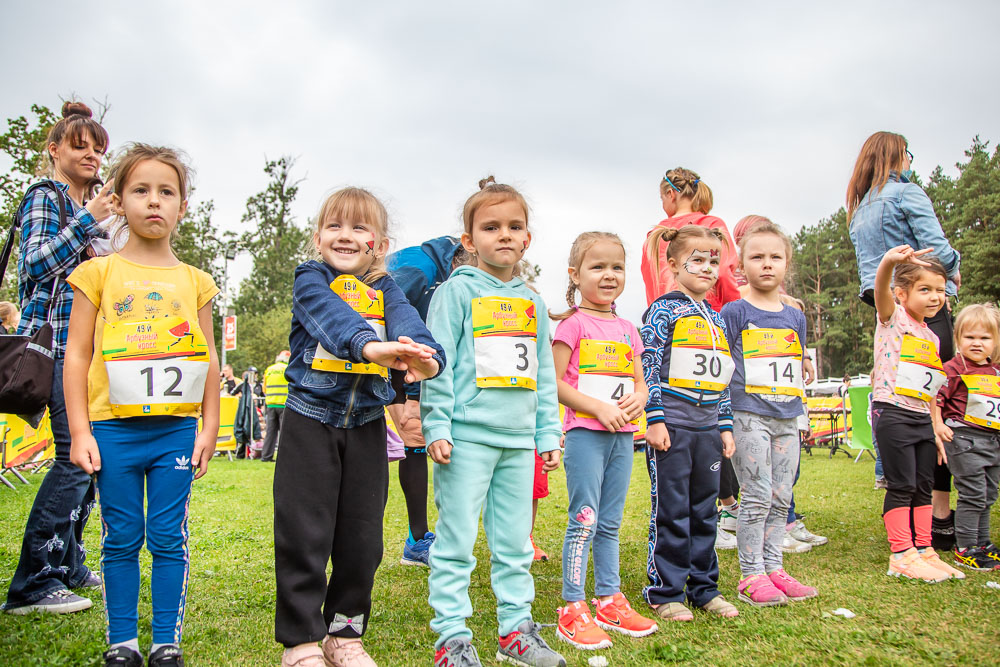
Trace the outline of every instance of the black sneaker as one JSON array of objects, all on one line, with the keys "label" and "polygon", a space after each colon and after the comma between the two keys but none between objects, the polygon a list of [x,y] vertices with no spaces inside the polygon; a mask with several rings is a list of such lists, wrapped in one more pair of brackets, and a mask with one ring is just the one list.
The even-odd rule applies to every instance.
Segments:
[{"label": "black sneaker", "polygon": [[178,647],[174,645],[167,645],[162,646],[149,656],[148,667],[184,667],[184,663],[182,650]]},{"label": "black sneaker", "polygon": [[932,517],[931,539],[932,541],[931,545],[937,552],[948,552],[956,547],[954,524],[954,517],[955,513],[953,509],[948,518],[942,519]]},{"label": "black sneaker", "polygon": [[977,571],[990,571],[994,569],[995,562],[990,560],[984,548],[980,547],[972,547],[960,550],[956,549],[954,553],[954,560],[956,564],[965,568]]},{"label": "black sneaker", "polygon": [[144,667],[142,656],[137,652],[126,646],[118,646],[105,651],[103,655],[105,667]]},{"label": "black sneaker", "polygon": [[989,569],[1000,569],[1000,548],[991,543],[981,548],[992,567]]}]

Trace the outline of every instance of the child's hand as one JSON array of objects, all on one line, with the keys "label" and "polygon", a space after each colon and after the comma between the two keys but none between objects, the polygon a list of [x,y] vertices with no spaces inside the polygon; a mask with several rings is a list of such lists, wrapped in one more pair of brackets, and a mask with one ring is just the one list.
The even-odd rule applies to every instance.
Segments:
[{"label": "child's hand", "polygon": [[373,341],[364,345],[362,355],[366,361],[397,370],[404,371],[409,370],[405,358],[410,357],[419,357],[430,358],[431,354],[426,353],[427,346],[415,344],[406,337],[401,337],[399,342],[389,342]]},{"label": "child's hand", "polygon": [[444,439],[433,441],[427,448],[427,453],[435,463],[445,465],[450,463],[453,446],[452,443]]},{"label": "child's hand", "polygon": [[439,367],[438,363],[434,358],[425,359],[418,357],[407,357],[403,359],[408,366],[407,372],[405,375],[405,381],[409,383],[416,382],[433,377],[438,373]]},{"label": "child's hand", "polygon": [[611,432],[616,432],[624,427],[629,422],[627,413],[618,406],[599,401],[599,405],[594,415],[604,428]]},{"label": "child's hand", "polygon": [[648,445],[659,451],[668,451],[671,445],[669,434],[666,426],[662,422],[658,422],[649,426],[646,432],[645,438]]},{"label": "child's hand", "polygon": [[728,431],[723,431],[721,434],[722,446],[723,444],[722,455],[727,459],[731,458],[735,451],[735,442],[732,433]]},{"label": "child's hand", "polygon": [[195,441],[192,457],[192,466],[198,469],[193,479],[198,479],[206,474],[208,465],[215,452],[217,439],[208,433],[203,431],[198,434]]},{"label": "child's hand", "polygon": [[625,411],[629,421],[634,421],[638,419],[644,410],[648,397],[648,392],[644,391],[638,391],[624,396],[618,402],[618,407]]},{"label": "child's hand", "polygon": [[947,442],[952,442],[954,435],[952,429],[944,423],[936,423],[934,427],[935,435],[940,441]]},{"label": "child's hand", "polygon": [[73,437],[71,441],[70,457],[70,461],[89,475],[93,474],[101,469],[101,458],[98,445],[95,439],[91,433],[87,433],[78,437]]},{"label": "child's hand", "polygon": [[937,463],[940,465],[946,465],[948,462],[947,455],[944,448],[940,438],[935,436],[935,443],[937,450]]},{"label": "child's hand", "polygon": [[556,470],[559,466],[561,451],[562,450],[557,449],[545,452],[544,452],[539,455],[543,462],[542,471],[547,473]]},{"label": "child's hand", "polygon": [[932,251],[932,248],[927,248],[920,250],[915,250],[910,246],[906,244],[892,248],[884,255],[882,261],[891,264],[909,263],[921,266],[931,266],[928,262],[921,260],[920,257]]},{"label": "child's hand", "polygon": [[804,378],[804,384],[808,385],[814,381],[815,377],[815,369],[813,363],[811,359],[805,358],[802,363]]}]

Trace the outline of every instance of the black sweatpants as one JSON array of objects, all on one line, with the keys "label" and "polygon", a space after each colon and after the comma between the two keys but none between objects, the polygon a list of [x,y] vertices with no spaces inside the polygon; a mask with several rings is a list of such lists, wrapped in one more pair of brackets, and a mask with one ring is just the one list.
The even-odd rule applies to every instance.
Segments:
[{"label": "black sweatpants", "polygon": [[873,410],[878,411],[876,423],[876,436],[887,484],[883,507],[883,514],[898,507],[918,507],[930,505],[937,451],[931,418],[928,414],[916,412],[881,402],[873,402]]},{"label": "black sweatpants", "polygon": [[284,407],[267,407],[265,412],[266,424],[266,435],[262,446],[261,459],[268,462],[274,460],[278,444],[282,418],[284,411]]},{"label": "black sweatpants", "polygon": [[[384,417],[351,429],[335,428],[287,409],[281,428],[282,453],[276,464],[274,483],[274,525],[277,592],[275,631],[276,640],[287,647],[322,639],[327,634],[343,637],[361,637],[369,623],[374,576],[383,555],[383,519],[388,487],[388,468],[386,448],[386,426]],[[325,566],[332,558],[332,575],[327,583]]]},{"label": "black sweatpants", "polygon": [[[946,308],[941,308],[933,317],[925,319],[925,324],[939,337],[939,355],[942,363],[946,363],[954,357],[954,323],[952,311]],[[937,463],[935,458],[935,466],[933,478],[933,491],[951,492],[951,472],[947,463]]]},{"label": "black sweatpants", "polygon": [[703,606],[719,595],[717,584],[719,573],[715,544],[718,515],[716,508],[722,447],[720,432],[716,429],[697,431],[668,426],[671,445],[666,452],[647,447],[646,455],[652,490],[649,535],[650,546],[647,569],[650,584],[642,592],[650,605],[684,601],[685,597],[695,606]]},{"label": "black sweatpants", "polygon": [[740,486],[731,459],[722,459],[720,473],[720,486],[718,496],[720,500],[730,497],[739,498]]}]

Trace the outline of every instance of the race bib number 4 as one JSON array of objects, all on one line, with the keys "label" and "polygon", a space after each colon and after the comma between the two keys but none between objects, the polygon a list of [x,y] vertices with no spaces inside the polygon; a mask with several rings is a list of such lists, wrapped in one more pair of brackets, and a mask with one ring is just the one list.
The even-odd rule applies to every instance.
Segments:
[{"label": "race bib number 4", "polygon": [[896,382],[895,393],[916,398],[922,401],[929,402],[935,397],[947,378],[935,345],[930,341],[909,335],[904,335],[901,349]]},{"label": "race bib number 4", "polygon": [[720,327],[711,328],[705,318],[691,316],[679,319],[675,325],[670,355],[669,386],[708,391],[720,392],[728,386],[735,368],[727,341]]},{"label": "race bib number 4", "polygon": [[104,323],[102,356],[108,376],[111,411],[116,417],[129,417],[197,412],[200,408],[203,398],[209,363],[209,353],[205,337],[198,326],[178,316],[170,316],[159,319],[133,322]]},{"label": "race bib number 4", "polygon": [[965,418],[968,422],[989,428],[1000,430],[1000,377],[983,375],[960,375],[968,390],[968,397]]},{"label": "race bib number 4", "polygon": [[[621,398],[634,392],[635,383],[634,378],[635,369],[632,349],[629,343],[587,339],[580,339],[578,390],[584,394],[615,406]],[[578,412],[579,417],[594,418],[594,415]]]},{"label": "race bib number 4", "polygon": [[[352,275],[343,274],[330,284],[331,289],[371,326],[380,341],[386,341],[386,331],[384,319],[384,303],[382,291],[373,289]],[[356,363],[336,357],[318,343],[311,366],[315,370],[330,372],[365,374],[376,374],[388,378],[388,368],[374,363]]]},{"label": "race bib number 4", "polygon": [[536,390],[538,365],[537,352],[537,320],[533,301],[521,298],[485,297],[472,300],[471,309],[477,379],[477,387],[519,387]]},{"label": "race bib number 4", "polygon": [[742,334],[746,392],[756,394],[782,395],[803,397],[802,348],[796,332],[791,329],[772,329],[761,328],[744,330]]}]

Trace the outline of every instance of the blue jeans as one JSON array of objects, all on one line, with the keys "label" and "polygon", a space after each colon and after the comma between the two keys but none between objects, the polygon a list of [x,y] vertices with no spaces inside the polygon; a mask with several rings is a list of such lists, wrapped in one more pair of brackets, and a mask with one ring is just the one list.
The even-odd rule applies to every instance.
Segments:
[{"label": "blue jeans", "polygon": [[586,599],[584,585],[586,581],[588,556],[592,546],[595,577],[595,593],[599,596],[610,596],[620,591],[619,558],[619,530],[632,469],[633,453],[633,432],[614,433],[575,427],[567,433],[564,463],[568,490],[568,522],[563,545],[563,579],[562,596],[568,603]]},{"label": "blue jeans", "polygon": [[54,591],[81,586],[90,573],[85,563],[86,554],[83,543],[83,533],[94,503],[94,489],[91,477],[69,461],[70,437],[63,391],[63,360],[58,358],[55,363],[51,396],[48,404],[56,454],[54,465],[45,475],[36,494],[25,528],[18,565],[9,588],[5,608],[16,608],[33,604]]},{"label": "blue jeans", "polygon": [[[140,574],[139,555],[144,539],[152,556],[151,592],[152,596],[152,639],[154,643],[180,643],[189,567],[187,515],[193,477],[192,455],[197,423],[194,417],[139,417],[93,422],[92,428],[101,455],[102,467],[96,476],[102,521],[102,569],[109,643],[123,642],[137,637]],[[143,510],[144,496],[147,501],[147,510]]]}]

